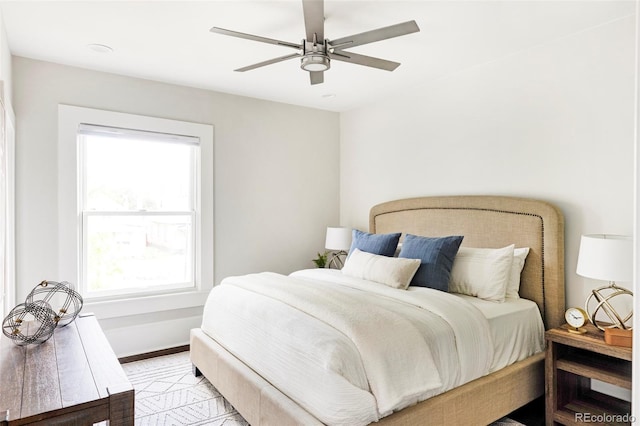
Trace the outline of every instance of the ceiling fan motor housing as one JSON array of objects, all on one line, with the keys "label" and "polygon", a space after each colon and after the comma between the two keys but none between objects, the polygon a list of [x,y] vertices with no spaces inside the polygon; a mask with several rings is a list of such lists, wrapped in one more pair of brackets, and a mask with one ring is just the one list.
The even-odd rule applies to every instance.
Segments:
[{"label": "ceiling fan motor housing", "polygon": [[303,46],[303,55],[301,59],[301,69],[311,72],[319,72],[328,70],[330,67],[330,59],[327,52],[328,40],[326,40],[322,43],[311,41],[303,40],[302,44]]}]

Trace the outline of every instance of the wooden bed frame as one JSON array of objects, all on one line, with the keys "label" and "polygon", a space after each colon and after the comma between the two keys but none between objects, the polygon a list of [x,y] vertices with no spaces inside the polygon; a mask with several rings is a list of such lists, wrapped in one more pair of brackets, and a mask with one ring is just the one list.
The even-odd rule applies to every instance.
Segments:
[{"label": "wooden bed frame", "polygon": [[[464,235],[463,246],[496,248],[515,243],[516,247],[531,247],[521,278],[520,296],[537,302],[547,330],[564,323],[564,222],[562,214],[557,208],[547,202],[523,198],[492,196],[450,196],[413,198],[388,202],[373,207],[370,213],[370,232],[379,233],[401,232],[427,236]],[[505,368],[385,417],[376,424],[383,425],[408,425],[422,424],[437,425],[454,424],[487,425],[544,394],[544,353],[539,353]],[[252,426],[267,425],[321,425],[322,423],[236,358],[198,328],[191,331],[191,360],[197,372],[202,372]]]}]

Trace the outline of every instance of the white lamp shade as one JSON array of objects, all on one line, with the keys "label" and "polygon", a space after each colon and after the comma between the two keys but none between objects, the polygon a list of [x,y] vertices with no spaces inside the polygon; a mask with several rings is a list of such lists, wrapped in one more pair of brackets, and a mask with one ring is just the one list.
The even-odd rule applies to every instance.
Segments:
[{"label": "white lamp shade", "polygon": [[627,282],[632,281],[633,275],[633,249],[632,238],[627,236],[599,234],[593,234],[591,235],[582,235],[581,240],[576,273],[585,277],[599,280],[610,281],[620,281]]},{"label": "white lamp shade", "polygon": [[339,227],[328,227],[326,235],[325,248],[329,250],[348,251],[351,245],[352,236],[352,232],[351,228]]}]

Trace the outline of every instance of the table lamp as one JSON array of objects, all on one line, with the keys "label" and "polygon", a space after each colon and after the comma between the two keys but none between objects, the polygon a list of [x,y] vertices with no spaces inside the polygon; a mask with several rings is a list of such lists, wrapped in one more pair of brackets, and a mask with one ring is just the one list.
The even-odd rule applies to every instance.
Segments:
[{"label": "table lamp", "polygon": [[[610,302],[615,297],[622,295],[634,296],[632,292],[624,288],[617,286],[616,281],[630,282],[633,278],[633,249],[632,238],[627,236],[600,234],[582,235],[580,246],[576,273],[587,278],[608,281],[609,285],[592,290],[592,294],[587,299],[585,303],[585,310],[589,315],[591,322],[598,328],[603,331],[607,328],[613,327],[623,329],[631,328],[625,324],[631,319],[633,312],[623,317],[617,312]],[[610,319],[611,325],[604,325],[596,321],[596,314],[601,308]],[[590,307],[591,301],[595,299],[595,307]]]},{"label": "table lamp", "polygon": [[351,245],[352,233],[351,228],[339,227],[328,227],[326,235],[325,249],[333,251],[326,267],[331,268],[332,263],[338,270],[343,267],[344,263],[341,257],[346,256]]}]

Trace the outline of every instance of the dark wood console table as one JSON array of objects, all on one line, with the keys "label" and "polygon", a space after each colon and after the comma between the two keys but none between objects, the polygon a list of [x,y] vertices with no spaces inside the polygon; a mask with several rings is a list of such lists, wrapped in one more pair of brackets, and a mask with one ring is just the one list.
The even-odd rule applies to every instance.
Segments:
[{"label": "dark wood console table", "polygon": [[88,425],[106,420],[112,425],[134,425],[134,391],[95,317],[91,314],[80,314],[74,322],[57,330],[50,339],[39,345],[17,346],[8,338],[0,333],[0,426],[32,424],[61,425]]}]

